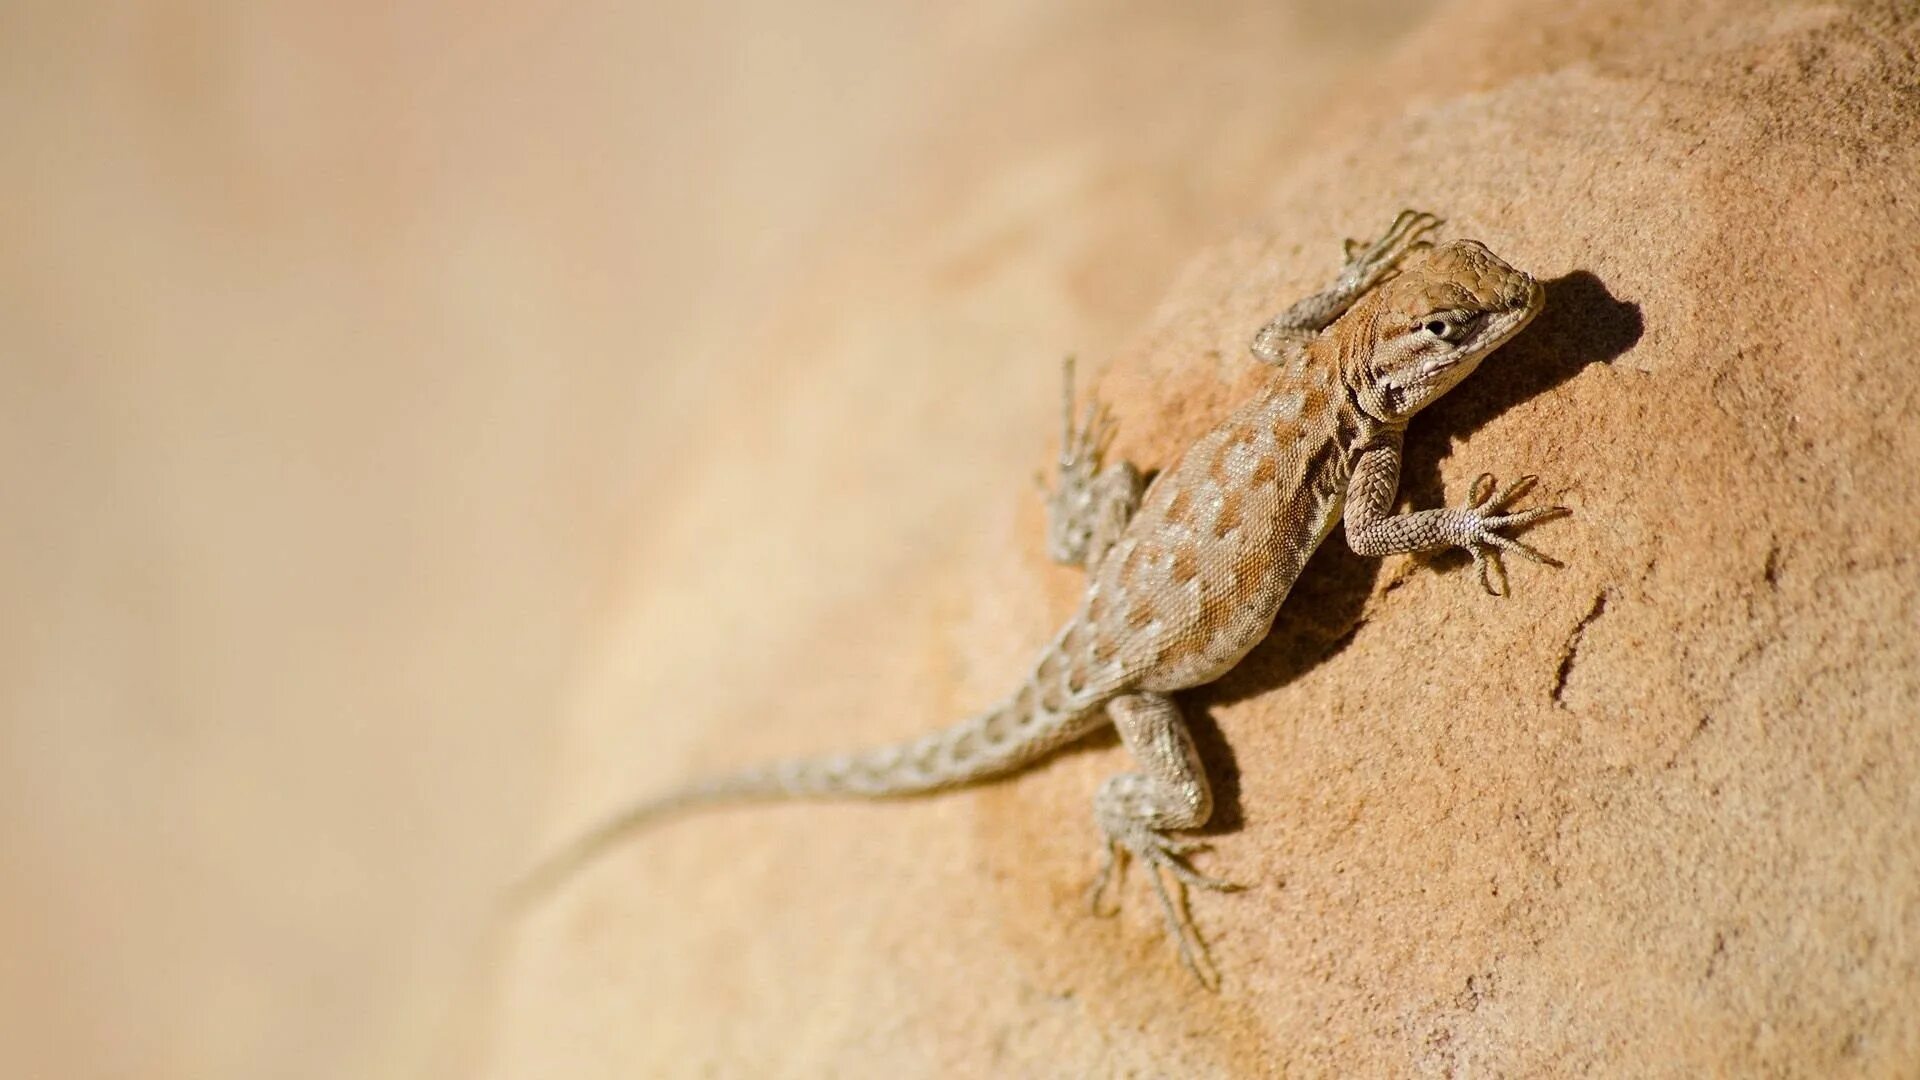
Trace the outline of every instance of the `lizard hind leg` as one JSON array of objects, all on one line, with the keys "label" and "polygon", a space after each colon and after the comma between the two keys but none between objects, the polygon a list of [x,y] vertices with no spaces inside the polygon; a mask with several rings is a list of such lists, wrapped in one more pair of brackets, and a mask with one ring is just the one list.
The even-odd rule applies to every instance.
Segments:
[{"label": "lizard hind leg", "polygon": [[1212,815],[1212,794],[1191,738],[1173,700],[1165,694],[1135,693],[1115,698],[1106,706],[1125,745],[1142,765],[1142,771],[1113,776],[1104,783],[1095,798],[1094,814],[1106,840],[1106,860],[1090,891],[1089,902],[1096,914],[1102,911],[1101,900],[1126,860],[1140,861],[1150,881],[1183,964],[1207,987],[1216,987],[1219,980],[1187,910],[1186,886],[1229,892],[1240,886],[1199,874],[1189,863],[1187,857],[1206,847],[1200,842],[1175,838],[1170,831],[1197,828]]},{"label": "lizard hind leg", "polygon": [[1127,461],[1104,461],[1115,425],[1104,405],[1090,399],[1079,424],[1075,424],[1074,361],[1070,356],[1063,364],[1064,387],[1058,485],[1048,494],[1048,555],[1057,562],[1093,570],[1124,529],[1139,505],[1144,487],[1141,473]]}]

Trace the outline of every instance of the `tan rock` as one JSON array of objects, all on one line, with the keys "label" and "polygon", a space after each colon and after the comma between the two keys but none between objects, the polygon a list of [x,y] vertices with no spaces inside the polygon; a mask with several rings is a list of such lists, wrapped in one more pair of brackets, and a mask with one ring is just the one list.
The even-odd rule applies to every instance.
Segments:
[{"label": "tan rock", "polygon": [[[991,6],[589,5],[422,8],[343,24],[334,5],[238,5],[105,18],[42,4],[0,37],[8,239],[0,263],[11,385],[0,398],[0,486],[19,507],[0,536],[5,754],[0,754],[0,1073],[11,1076],[835,1076],[1912,1075],[1920,1058],[1920,434],[1919,430],[1920,31],[1909,3],[1462,0],[1434,5]],[[1221,798],[1208,867],[1252,887],[1193,903],[1225,983],[1209,995],[1180,969],[1137,878],[1118,920],[1088,917],[1093,790],[1126,756],[1100,741],[1004,783],[923,802],[726,809],[635,838],[483,949],[491,905],[534,854],[625,799],[722,766],[916,735],[992,700],[1073,605],[1079,576],[1046,563],[1034,473],[1052,459],[1058,358],[1076,351],[1121,421],[1120,452],[1162,464],[1259,377],[1244,347],[1269,313],[1326,279],[1339,247],[1414,205],[1549,281],[1548,312],[1414,428],[1406,493],[1419,506],[1459,500],[1476,474],[1533,472],[1577,513],[1530,536],[1568,567],[1515,566],[1513,599],[1480,596],[1460,559],[1362,561],[1331,540],[1263,644],[1230,679],[1184,697]]]},{"label": "tan rock", "polygon": [[[1081,1075],[1904,1074],[1920,1050],[1920,569],[1908,535],[1920,519],[1915,228],[1920,200],[1920,36],[1888,7],[1606,4],[1551,15],[1528,3],[1453,4],[1333,89],[1319,122],[1242,160],[1200,152],[1182,163],[1202,186],[1230,167],[1264,176],[1263,213],[1192,260],[1142,332],[1118,346],[1100,388],[1120,417],[1123,453],[1160,464],[1258,376],[1243,347],[1263,318],[1328,275],[1341,233],[1365,234],[1405,204],[1432,209],[1551,284],[1541,321],[1417,424],[1406,490],[1418,506],[1459,499],[1475,474],[1536,472],[1577,515],[1534,534],[1568,569],[1518,568],[1513,600],[1479,596],[1458,559],[1363,561],[1330,543],[1259,650],[1228,680],[1185,697],[1225,797],[1212,865],[1254,888],[1193,901],[1227,982],[1211,996],[1182,975],[1137,884],[1124,919],[1091,921],[1079,901],[1094,860],[1086,799],[1124,755],[1106,744],[991,789],[908,806],[818,806],[724,812],[637,839],[536,920],[511,954],[496,1043],[498,1076],[563,1071],[584,1054],[660,1071]],[[905,284],[859,269],[800,294],[775,316],[769,349],[753,413],[780,434],[710,452],[700,491],[664,509],[686,541],[651,553],[649,572],[695,583],[637,595],[627,642],[635,670],[675,661],[674,685],[727,684],[669,720],[670,697],[637,694],[588,729],[570,757],[569,821],[627,791],[747,757],[902,736],[989,699],[1070,606],[1076,581],[1041,562],[1037,502],[1015,482],[1045,460],[1052,350],[1037,316],[1016,336],[1006,309],[1094,274],[1051,250],[1126,217],[1097,211],[1033,212],[1033,199],[1136,167],[1116,143],[1007,174],[925,229],[948,260],[903,253]],[[730,507],[767,499],[769,530],[727,538]],[[726,643],[757,612],[743,663]],[[997,341],[963,322],[989,307]]]}]

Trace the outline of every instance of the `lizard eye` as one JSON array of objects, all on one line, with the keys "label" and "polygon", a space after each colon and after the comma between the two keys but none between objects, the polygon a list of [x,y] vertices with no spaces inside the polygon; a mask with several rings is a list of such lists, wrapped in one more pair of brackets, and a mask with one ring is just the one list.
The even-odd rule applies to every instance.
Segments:
[{"label": "lizard eye", "polygon": [[1451,344],[1457,344],[1465,340],[1479,320],[1479,315],[1455,315],[1431,317],[1418,328],[1432,337]]}]

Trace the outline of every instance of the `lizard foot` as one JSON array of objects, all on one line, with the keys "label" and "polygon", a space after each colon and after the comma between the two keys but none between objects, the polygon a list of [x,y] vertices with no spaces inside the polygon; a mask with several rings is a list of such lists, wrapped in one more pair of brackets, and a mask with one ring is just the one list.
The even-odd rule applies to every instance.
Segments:
[{"label": "lizard foot", "polygon": [[1345,240],[1343,248],[1347,262],[1342,273],[1342,283],[1361,290],[1368,289],[1379,282],[1409,254],[1432,246],[1423,237],[1444,222],[1434,214],[1409,209],[1401,212],[1381,237],[1371,241]]},{"label": "lizard foot", "polygon": [[[1218,989],[1219,977],[1187,907],[1186,888],[1191,887],[1221,892],[1239,891],[1245,886],[1199,873],[1190,864],[1189,857],[1210,847],[1201,841],[1176,839],[1164,831],[1133,821],[1111,821],[1103,815],[1101,823],[1107,835],[1106,858],[1088,893],[1089,908],[1097,915],[1108,916],[1118,913],[1117,901],[1110,909],[1102,903],[1110,885],[1118,885],[1128,860],[1138,860],[1146,871],[1183,965],[1208,989]],[[1174,889],[1168,889],[1166,877],[1174,879]]]},{"label": "lizard foot", "polygon": [[1138,471],[1126,461],[1105,465],[1106,453],[1114,432],[1114,420],[1103,404],[1090,399],[1077,426],[1074,421],[1074,362],[1070,356],[1063,364],[1064,388],[1058,486],[1048,494],[1049,522],[1047,545],[1049,557],[1062,564],[1093,567],[1123,529],[1138,505],[1143,486]]},{"label": "lizard foot", "polygon": [[1501,534],[1500,530],[1524,528],[1545,520],[1570,514],[1571,510],[1561,506],[1538,507],[1511,513],[1502,512],[1536,485],[1538,477],[1528,474],[1501,490],[1491,474],[1483,474],[1474,481],[1462,510],[1465,520],[1465,535],[1458,544],[1469,551],[1481,584],[1490,595],[1503,596],[1511,593],[1502,559],[1503,554],[1517,554],[1540,564],[1561,567],[1561,562],[1516,539]]}]

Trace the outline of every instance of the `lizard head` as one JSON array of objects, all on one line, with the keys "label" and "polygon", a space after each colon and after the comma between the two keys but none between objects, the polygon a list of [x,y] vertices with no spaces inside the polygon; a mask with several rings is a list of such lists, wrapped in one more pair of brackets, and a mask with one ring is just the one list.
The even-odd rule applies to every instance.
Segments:
[{"label": "lizard head", "polygon": [[1476,240],[1455,240],[1435,247],[1376,290],[1365,311],[1355,310],[1371,333],[1371,348],[1348,349],[1345,375],[1363,409],[1378,420],[1400,423],[1457,385],[1491,352],[1523,328],[1543,308],[1545,292],[1531,276],[1508,265]]}]

